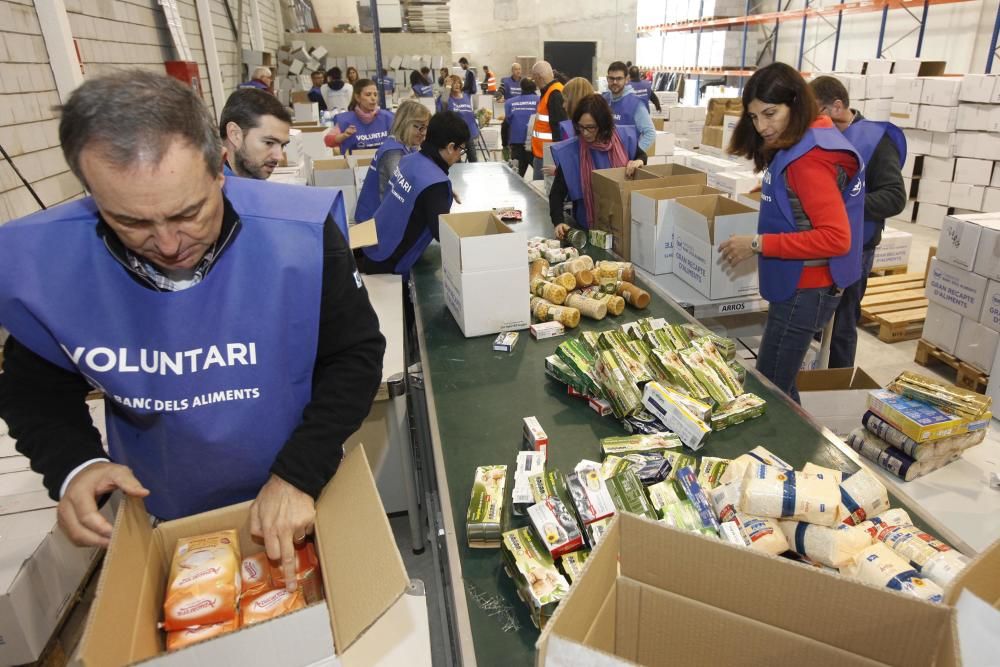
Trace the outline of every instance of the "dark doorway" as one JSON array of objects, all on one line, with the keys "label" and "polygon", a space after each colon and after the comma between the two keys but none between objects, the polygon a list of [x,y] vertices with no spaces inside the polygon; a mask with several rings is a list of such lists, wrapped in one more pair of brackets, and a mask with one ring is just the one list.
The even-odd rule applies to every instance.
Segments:
[{"label": "dark doorway", "polygon": [[543,47],[544,59],[550,63],[553,68],[564,74],[567,78],[582,77],[590,81],[594,81],[594,64],[596,53],[596,42],[581,42],[545,41]]}]

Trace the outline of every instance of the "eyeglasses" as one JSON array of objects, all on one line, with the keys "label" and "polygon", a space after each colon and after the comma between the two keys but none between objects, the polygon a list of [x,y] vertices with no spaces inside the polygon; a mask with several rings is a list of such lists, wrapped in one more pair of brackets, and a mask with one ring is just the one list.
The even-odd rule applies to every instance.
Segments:
[{"label": "eyeglasses", "polygon": [[576,128],[578,132],[583,133],[590,133],[595,132],[599,129],[597,125],[586,125],[576,124]]},{"label": "eyeglasses", "polygon": [[625,81],[625,77],[624,76],[620,76],[616,77],[608,76],[606,78],[609,83],[612,82],[621,82]]},{"label": "eyeglasses", "polygon": [[462,147],[456,147],[455,151],[456,150],[457,150],[460,156],[464,155],[468,152],[468,147],[464,146],[460,146]]},{"label": "eyeglasses", "polygon": [[425,133],[429,127],[425,124],[414,123],[410,126],[419,133]]}]

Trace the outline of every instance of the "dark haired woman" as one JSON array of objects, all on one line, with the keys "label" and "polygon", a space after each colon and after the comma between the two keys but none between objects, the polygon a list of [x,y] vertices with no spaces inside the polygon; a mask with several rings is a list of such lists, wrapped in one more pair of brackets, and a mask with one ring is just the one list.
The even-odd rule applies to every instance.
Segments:
[{"label": "dark haired woman", "polygon": [[615,126],[609,105],[601,95],[592,94],[581,99],[575,107],[572,118],[577,136],[550,146],[556,167],[555,177],[549,195],[550,216],[558,238],[563,239],[571,226],[564,221],[563,205],[567,197],[572,201],[574,226],[587,230],[595,219],[596,209],[591,185],[592,173],[595,169],[624,167],[629,178],[646,162],[646,155],[638,146],[638,134],[633,126]]},{"label": "dark haired woman", "polygon": [[757,254],[760,293],[770,304],[756,368],[797,402],[796,376],[813,337],[823,330],[835,312],[843,289],[860,278],[864,193],[864,181],[860,156],[826,116],[821,116],[811,90],[796,70],[783,63],[774,63],[756,72],[749,80],[742,97],[744,109],[727,151],[753,160],[758,171],[764,170],[758,231],[756,236],[735,236],[719,244],[724,260],[733,266]]}]

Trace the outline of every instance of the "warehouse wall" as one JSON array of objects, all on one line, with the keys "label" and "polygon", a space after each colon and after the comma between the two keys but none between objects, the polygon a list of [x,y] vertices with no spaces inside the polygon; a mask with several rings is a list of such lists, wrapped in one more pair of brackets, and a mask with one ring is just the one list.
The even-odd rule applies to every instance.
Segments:
[{"label": "warehouse wall", "polygon": [[535,0],[511,0],[503,4],[514,12],[515,18],[504,18],[503,12],[497,17],[491,9],[494,3],[484,3],[480,0],[451,0],[452,42],[454,53],[467,53],[475,65],[488,64],[498,73],[506,74],[517,55],[542,57],[544,41],[597,41],[597,72],[599,76],[613,60],[634,61],[636,38],[636,0],[579,0],[575,2],[539,2]]},{"label": "warehouse wall", "polygon": [[[381,36],[382,57],[387,60],[396,55],[438,55],[449,56],[452,52],[452,39],[448,33],[386,33]],[[309,47],[324,46],[332,56],[362,55],[374,56],[373,34],[289,33],[285,33],[285,43],[289,45],[292,40],[304,41]]]},{"label": "warehouse wall", "polygon": [[[357,30],[359,23],[356,0],[313,0],[313,6],[320,29],[324,31],[329,31],[335,26],[343,24],[351,25]],[[344,54],[348,55],[360,55],[358,54]]]}]

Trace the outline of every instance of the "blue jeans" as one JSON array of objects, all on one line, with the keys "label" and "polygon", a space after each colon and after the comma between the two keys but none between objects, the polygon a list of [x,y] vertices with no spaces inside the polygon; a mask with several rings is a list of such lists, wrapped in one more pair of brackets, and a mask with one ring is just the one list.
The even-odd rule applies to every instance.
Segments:
[{"label": "blue jeans", "polygon": [[830,352],[829,368],[837,368],[854,367],[857,342],[857,328],[861,313],[861,302],[866,290],[868,278],[873,266],[875,252],[874,248],[870,250],[864,250],[862,256],[862,275],[860,279],[850,286],[844,289],[839,305],[835,313]]},{"label": "blue jeans", "polygon": [[542,170],[543,166],[543,158],[533,156],[533,176],[532,180],[544,180],[544,175]]},{"label": "blue jeans", "polygon": [[795,401],[800,402],[796,384],[796,377],[814,336],[823,330],[836,310],[840,299],[839,288],[832,287],[797,289],[792,297],[786,301],[770,303],[763,336],[755,368]]}]

